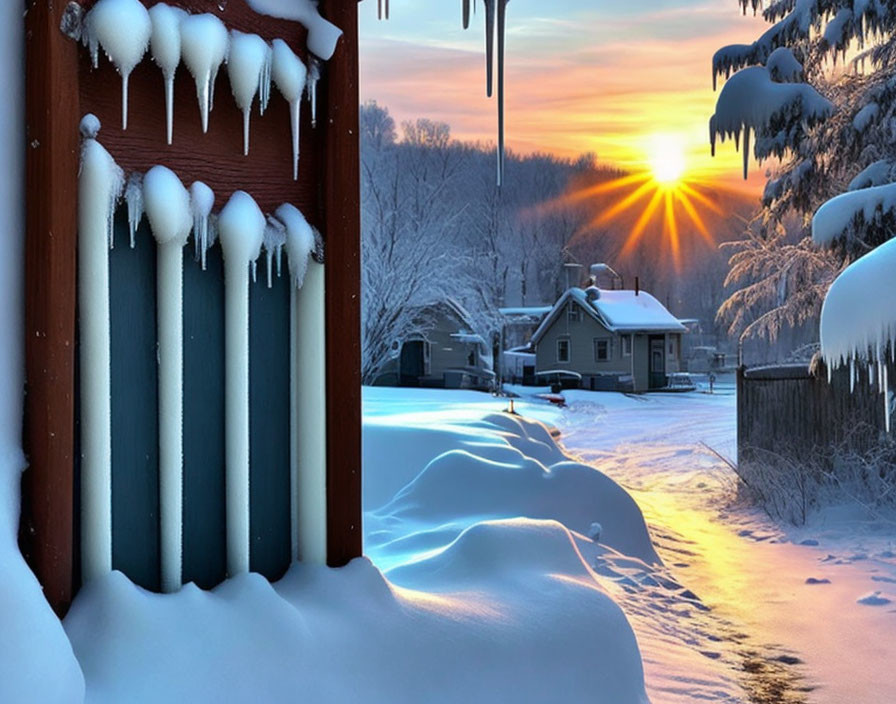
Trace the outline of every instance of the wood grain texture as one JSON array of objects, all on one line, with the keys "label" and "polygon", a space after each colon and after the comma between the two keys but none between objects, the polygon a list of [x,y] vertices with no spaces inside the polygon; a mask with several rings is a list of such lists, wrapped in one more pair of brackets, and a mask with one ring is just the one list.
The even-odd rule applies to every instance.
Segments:
[{"label": "wood grain texture", "polygon": [[[27,384],[25,446],[31,464],[26,476],[20,539],[25,554],[43,586],[49,602],[60,615],[66,612],[73,596],[78,559],[74,552],[77,536],[75,391],[77,178],[80,143],[77,126],[83,114],[93,111],[103,124],[99,139],[125,171],[145,171],[158,162],[172,168],[186,185],[200,179],[216,192],[216,210],[239,188],[250,193],[267,213],[286,201],[296,206],[322,231],[327,242],[327,424],[340,431],[328,433],[328,519],[329,563],[338,566],[361,554],[360,243],[357,3],[353,0],[326,0],[321,12],[346,32],[320,83],[318,128],[311,129],[309,103],[303,103],[299,181],[292,181],[288,104],[272,86],[271,104],[263,117],[252,111],[249,156],[242,155],[242,117],[231,95],[225,68],[219,73],[208,133],[202,134],[193,78],[182,64],[175,80],[174,143],[165,142],[164,86],[161,72],[147,55],[130,76],[129,130],[121,130],[121,80],[105,56],[93,70],[87,50],[61,34],[59,25],[66,3],[32,0],[27,13],[27,122],[28,126],[26,284]],[[282,38],[305,59],[305,30],[301,25],[258,15],[242,0],[184,0],[174,3],[194,12],[214,12],[232,29],[256,33],[267,39]],[[83,0],[87,10],[95,0]]]},{"label": "wood grain texture", "polygon": [[362,554],[361,450],[360,243],[360,186],[357,3],[353,0],[332,0],[322,5],[322,14],[345,32],[329,65],[325,90],[326,144],[324,217],[326,244],[327,410],[327,522],[328,564],[339,567]]},{"label": "wood grain texture", "polygon": [[[222,65],[215,84],[214,107],[209,116],[209,132],[202,133],[194,79],[182,62],[175,75],[173,144],[166,143],[164,83],[162,73],[147,54],[130,76],[128,130],[121,130],[121,78],[109,60],[100,51],[99,67],[93,70],[88,51],[81,46],[78,52],[81,105],[82,113],[93,112],[103,124],[98,138],[125,171],[144,171],[160,163],[174,170],[186,186],[198,179],[210,186],[216,195],[215,210],[220,209],[235,190],[246,190],[265,212],[272,212],[281,204],[288,201],[301,210],[312,224],[320,226],[321,179],[325,146],[323,130],[311,128],[310,104],[303,100],[300,140],[299,181],[292,180],[292,147],[288,104],[272,83],[270,104],[262,117],[255,99],[250,124],[250,152],[243,156],[242,114],[232,96],[226,66]],[[175,4],[194,12],[209,12],[220,17],[229,29],[255,33],[267,40],[281,38],[305,61],[306,30],[300,24],[259,15],[251,10],[244,0],[229,0],[217,3],[189,0]],[[156,0],[142,0],[149,7]],[[81,3],[86,7],[94,5],[93,1]]]},{"label": "wood grain texture", "polygon": [[27,393],[26,397],[24,444],[30,465],[23,478],[23,509],[20,535],[23,551],[44,588],[45,596],[59,615],[65,614],[72,599],[74,514],[73,507],[75,305],[76,293],[76,238],[79,98],[77,90],[77,53],[75,45],[58,32],[63,3],[35,0],[26,12],[26,191],[25,316]]}]

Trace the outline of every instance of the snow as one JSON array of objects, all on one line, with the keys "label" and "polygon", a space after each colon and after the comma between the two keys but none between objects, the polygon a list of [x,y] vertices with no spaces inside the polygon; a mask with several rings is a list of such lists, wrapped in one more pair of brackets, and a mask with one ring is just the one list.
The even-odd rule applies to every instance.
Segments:
[{"label": "snow", "polygon": [[[896,312],[892,304],[896,291],[896,278],[893,273],[896,262],[896,240],[890,239],[850,265],[835,279],[826,296],[822,307],[820,327],[821,352],[829,368],[836,368],[853,359],[877,363],[880,376],[883,361],[896,336]],[[886,378],[878,380],[885,398],[887,391]]]},{"label": "snow", "polygon": [[139,0],[99,0],[85,16],[83,41],[89,46],[94,68],[98,66],[98,46],[101,46],[122,77],[122,128],[127,129],[128,82],[130,73],[143,57],[148,47],[152,31],[152,22],[148,12]]},{"label": "snow", "polygon": [[284,224],[286,231],[286,247],[289,263],[290,275],[296,289],[302,288],[308,264],[315,246],[315,237],[313,229],[299,210],[290,204],[283,204],[275,212],[276,217]]},{"label": "snow", "polygon": [[0,296],[4,303],[0,310],[0,387],[0,556],[0,671],[0,701],[54,703],[82,701],[85,689],[84,678],[62,626],[44,598],[43,590],[20,554],[18,544],[21,476],[27,462],[21,447],[24,389],[24,230],[25,176],[23,138],[25,131],[24,116],[25,38],[22,29],[22,6],[17,3],[0,3],[0,66],[4,67],[4,100],[0,106],[0,155],[4,168],[0,183],[0,210],[4,215],[0,229]]},{"label": "snow", "polygon": [[81,121],[82,144],[78,199],[78,287],[80,376],[81,490],[82,521],[81,528],[82,578],[86,582],[109,572],[112,567],[111,463],[111,402],[109,276],[108,250],[112,243],[114,210],[123,187],[123,172],[96,138],[101,125],[94,115],[87,115]]},{"label": "snow", "polygon": [[260,94],[260,110],[263,115],[268,99],[271,74],[271,48],[259,35],[243,33],[232,29],[227,66],[233,97],[243,114],[243,132],[244,154],[247,155],[249,150],[249,128],[251,107],[256,94]]},{"label": "snow", "polygon": [[257,12],[276,18],[298,21],[308,30],[307,43],[308,49],[323,60],[329,60],[335,51],[336,45],[342,33],[340,29],[319,15],[317,3],[312,0],[247,0],[250,7]]},{"label": "snow", "polygon": [[224,259],[225,291],[225,429],[227,556],[227,571],[230,576],[249,572],[249,266],[259,257],[267,220],[252,197],[243,191],[236,191],[218,215],[218,233]]},{"label": "snow", "polygon": [[856,175],[849,183],[847,190],[852,191],[867,188],[873,186],[878,186],[893,182],[896,178],[896,162],[884,159],[876,161],[872,163]]},{"label": "snow", "polygon": [[863,106],[855,116],[852,123],[855,130],[861,133],[865,131],[878,117],[880,113],[880,106],[876,103],[872,102]]},{"label": "snow", "polygon": [[[715,113],[710,120],[710,140],[714,154],[716,139],[733,137],[738,142],[743,132],[744,176],[747,177],[751,133],[761,134],[774,121],[783,120],[787,123],[805,123],[809,125],[828,116],[833,111],[833,105],[810,85],[799,83],[778,83],[773,81],[768,68],[760,66],[754,66],[739,71],[730,78],[722,89],[717,100]],[[760,159],[772,155],[781,156],[791,145],[791,140],[783,130],[780,136],[770,140],[757,142],[756,155]]]},{"label": "snow", "polygon": [[[305,255],[303,243],[299,248],[299,267],[303,257],[308,265],[298,286],[291,287],[291,365],[290,372],[292,441],[291,445],[293,517],[293,554],[295,558],[311,564],[327,564],[327,525],[326,506],[327,484],[326,456],[327,426],[320,420],[325,417],[327,407],[326,374],[325,269],[323,264]],[[304,231],[297,237],[295,232],[296,222],[287,225],[288,249],[290,240],[303,239]],[[295,242],[289,255],[291,271],[295,258]],[[285,206],[277,210],[282,214]]]},{"label": "snow", "polygon": [[896,207],[896,182],[884,185],[865,188],[841,194],[827,201],[819,207],[812,219],[812,238],[815,243],[822,246],[828,246],[838,239],[856,234],[861,230],[862,225],[872,223],[883,216],[892,213]]},{"label": "snow", "polygon": [[201,181],[194,181],[190,187],[190,206],[193,219],[193,233],[196,259],[201,261],[202,269],[205,270],[207,252],[214,242],[217,229],[212,227],[211,214],[215,199],[215,195],[211,188]]},{"label": "snow", "polygon": [[568,302],[574,300],[589,314],[610,330],[615,331],[651,331],[686,332],[684,325],[676,318],[652,295],[642,290],[637,293],[632,290],[608,290],[588,287],[593,290],[590,298],[588,292],[576,287],[567,290],[554,306],[551,313],[543,320],[532,337],[532,343],[537,342],[558,316],[562,314]]},{"label": "snow", "polygon": [[175,173],[166,167],[156,165],[148,171],[143,180],[145,210],[157,247],[157,289],[159,437],[159,487],[161,583],[164,592],[176,591],[181,585],[182,550],[183,456],[183,249],[193,225],[190,195]]},{"label": "snow", "polygon": [[799,82],[803,80],[804,72],[803,66],[795,57],[791,49],[784,47],[779,47],[770,53],[766,62],[766,66],[772,79],[778,82]]},{"label": "snow", "polygon": [[293,160],[293,178],[297,181],[298,173],[301,102],[305,88],[308,75],[306,67],[298,57],[282,39],[273,40],[272,77],[278,89],[290,106],[290,112]]},{"label": "snow", "polygon": [[180,26],[182,59],[195,80],[200,111],[203,132],[207,132],[208,122],[208,114],[212,107],[215,80],[220,66],[227,56],[229,37],[226,27],[216,15],[206,14],[188,15],[182,19]]},{"label": "snow", "polygon": [[149,11],[149,15],[152,22],[152,29],[150,41],[150,50],[153,59],[162,71],[165,83],[166,117],[166,127],[167,143],[172,144],[173,120],[173,90],[175,73],[181,59],[181,46],[180,23],[187,14],[184,10],[170,6],[164,3],[156,3]]}]

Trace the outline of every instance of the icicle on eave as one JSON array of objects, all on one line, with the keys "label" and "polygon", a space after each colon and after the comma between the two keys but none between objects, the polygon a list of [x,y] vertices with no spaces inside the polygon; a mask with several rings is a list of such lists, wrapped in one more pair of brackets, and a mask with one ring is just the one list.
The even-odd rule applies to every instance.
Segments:
[{"label": "icicle on eave", "polygon": [[202,270],[206,270],[207,252],[213,241],[211,219],[211,212],[214,204],[215,196],[211,188],[201,181],[195,181],[190,187],[190,204],[193,221],[193,231],[195,260],[201,262]]},{"label": "icicle on eave", "polygon": [[[148,47],[152,30],[152,24],[149,13],[139,0],[99,0],[86,15],[84,22],[84,34],[82,40],[89,45],[93,67],[98,68],[98,46],[102,48],[121,76],[122,82],[122,129],[127,129],[128,113],[128,86],[130,74],[143,57]],[[127,32],[122,32],[122,27],[127,27]]]},{"label": "icicle on eave", "polygon": [[82,581],[87,582],[112,570],[111,400],[111,351],[108,250],[115,207],[123,187],[123,173],[109,153],[95,140],[101,124],[95,116],[87,115],[82,120],[80,128],[83,139],[78,186],[78,296],[80,336],[79,340],[81,464],[81,547]]},{"label": "icicle on eave", "polygon": [[128,179],[124,197],[127,205],[130,243],[131,250],[135,247],[135,238],[137,229],[144,214],[143,191],[143,175],[138,172],[133,172]]},{"label": "icicle on eave", "polygon": [[280,92],[290,105],[290,118],[292,145],[293,167],[293,179],[297,181],[300,143],[301,100],[310,74],[301,60],[283,40],[278,39],[273,42],[271,72],[273,81]]},{"label": "icicle on eave", "polygon": [[194,78],[200,111],[203,133],[207,132],[209,112],[213,109],[214,85],[220,66],[227,54],[229,39],[229,33],[220,19],[213,15],[207,13],[198,15],[190,15],[184,18],[180,24],[181,51],[184,63]]}]

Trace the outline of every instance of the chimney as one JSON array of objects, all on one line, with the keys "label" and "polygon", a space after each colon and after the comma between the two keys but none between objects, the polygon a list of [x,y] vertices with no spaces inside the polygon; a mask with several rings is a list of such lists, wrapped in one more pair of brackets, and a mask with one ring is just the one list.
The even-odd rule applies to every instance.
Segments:
[{"label": "chimney", "polygon": [[639,278],[637,275],[635,278],[635,295],[638,296],[639,294],[640,289],[639,284]]}]

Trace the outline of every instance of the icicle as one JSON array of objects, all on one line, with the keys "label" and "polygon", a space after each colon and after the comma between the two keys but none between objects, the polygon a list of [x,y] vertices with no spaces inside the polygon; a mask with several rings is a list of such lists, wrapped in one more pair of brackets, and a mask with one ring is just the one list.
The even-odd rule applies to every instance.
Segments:
[{"label": "icicle", "polygon": [[206,258],[207,252],[213,241],[210,237],[210,217],[215,198],[214,193],[211,188],[201,181],[194,181],[190,187],[190,204],[193,221],[193,232],[195,255],[196,260],[201,262],[202,269],[206,270]]},{"label": "icicle", "polygon": [[748,178],[748,171],[750,151],[751,129],[750,125],[745,125],[744,132],[743,157],[743,176],[745,180]]},{"label": "icicle", "polygon": [[275,256],[279,259],[281,249],[286,244],[286,232],[285,225],[275,217],[268,215],[267,222],[264,233],[263,244],[266,256],[266,263],[268,288],[272,287],[273,263]]},{"label": "icicle", "polygon": [[152,23],[148,12],[139,0],[99,0],[87,14],[85,21],[85,38],[90,47],[93,66],[98,64],[97,45],[101,46],[122,77],[122,128],[127,130],[128,112],[128,82],[130,73],[143,57],[147,49],[152,31]]},{"label": "icicle", "polygon": [[249,145],[249,131],[251,107],[256,94],[260,91],[263,77],[269,74],[269,47],[262,38],[254,34],[246,34],[233,29],[231,36],[227,68],[233,96],[243,115],[243,137],[244,155],[248,155]]},{"label": "icicle", "polygon": [[143,176],[138,172],[133,172],[128,179],[124,197],[127,204],[130,240],[130,247],[134,249],[136,231],[142,218],[144,213],[143,190]]},{"label": "icicle", "polygon": [[301,99],[308,77],[308,71],[303,63],[283,40],[275,39],[273,43],[272,77],[280,92],[290,105],[290,114],[293,157],[293,178],[297,181],[299,156]]},{"label": "icicle", "polygon": [[856,374],[855,359],[852,355],[849,360],[850,391],[851,395],[854,392],[856,378]]},{"label": "icicle", "polygon": [[504,64],[505,48],[506,7],[508,0],[497,0],[498,4],[497,11],[497,77],[498,89],[497,93],[498,113],[498,150],[497,185],[501,187],[504,177],[505,147],[504,141],[505,137],[505,103],[504,88],[505,68]]},{"label": "icicle", "polygon": [[271,78],[273,55],[272,46],[265,41],[265,58],[260,79],[259,92],[259,111],[262,116],[267,109],[269,102],[271,90]]},{"label": "icicle", "polygon": [[291,539],[293,559],[319,564],[326,564],[326,438],[324,425],[319,421],[326,409],[324,265],[311,256],[317,245],[314,232],[300,211],[290,204],[283,204],[276,210],[276,217],[286,226],[286,244],[292,285],[290,303],[290,389]]},{"label": "icicle", "polygon": [[249,566],[249,267],[258,258],[263,241],[266,220],[255,201],[244,191],[236,191],[220,213],[218,219],[219,236],[224,259],[225,287],[225,417],[227,572],[231,575],[248,572]]},{"label": "icicle", "polygon": [[468,29],[470,24],[470,0],[463,0],[462,12],[463,16],[463,29]]},{"label": "icicle", "polygon": [[207,14],[191,15],[184,18],[180,25],[182,57],[196,84],[197,94],[200,109],[203,132],[207,132],[209,112],[213,105],[214,82],[219,68],[227,55],[229,37],[226,27],[215,15]]},{"label": "icicle", "polygon": [[495,28],[495,3],[502,0],[483,0],[485,8],[486,34],[486,59],[487,81],[487,96],[491,98],[493,91],[494,42]]},{"label": "icicle", "polygon": [[311,120],[312,128],[316,127],[317,95],[317,88],[321,73],[321,68],[320,61],[312,56],[309,60],[307,71],[307,80],[306,87],[311,107]]},{"label": "icicle", "polygon": [[182,579],[183,491],[183,248],[187,241],[193,222],[189,193],[175,173],[163,166],[155,166],[147,172],[143,182],[146,212],[157,247],[157,297],[159,468],[161,583],[163,592],[172,592],[180,588]]},{"label": "icicle", "polygon": [[890,420],[891,416],[890,411],[890,404],[888,382],[888,371],[885,365],[883,365],[882,390],[884,401],[885,425],[886,432],[889,433],[891,424]]},{"label": "icicle", "polygon": [[78,297],[80,334],[79,355],[80,368],[81,496],[81,565],[82,581],[87,582],[112,570],[111,449],[111,387],[109,273],[108,251],[115,208],[123,186],[123,173],[109,153],[95,140],[101,124],[91,113],[82,119],[80,129],[83,138],[78,186]]},{"label": "icicle", "polygon": [[180,22],[188,15],[185,11],[179,8],[175,8],[159,2],[149,10],[152,27],[150,46],[152,58],[162,71],[165,85],[166,121],[167,144],[172,144],[173,126],[173,91],[175,74],[181,58]]}]

